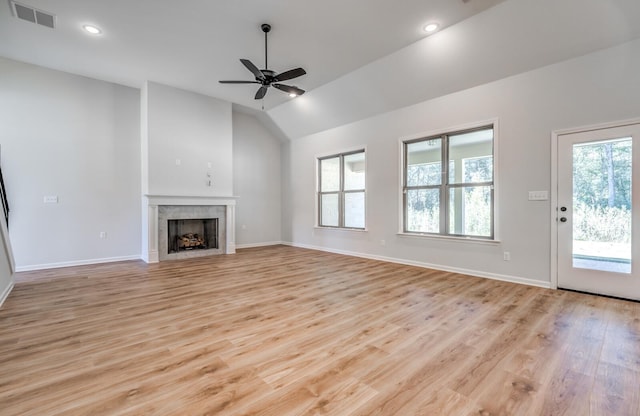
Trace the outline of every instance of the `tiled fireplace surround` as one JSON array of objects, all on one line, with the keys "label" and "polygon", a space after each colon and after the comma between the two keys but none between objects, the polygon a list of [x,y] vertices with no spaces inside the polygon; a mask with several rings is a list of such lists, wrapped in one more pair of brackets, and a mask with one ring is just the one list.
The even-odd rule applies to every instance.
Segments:
[{"label": "tiled fireplace surround", "polygon": [[[165,260],[192,257],[215,254],[235,254],[235,206],[236,202],[233,197],[218,197],[146,195],[143,198],[143,221],[143,245],[142,249],[143,260],[150,264]],[[189,252],[167,254],[168,219],[193,219],[197,218],[219,218],[218,224],[219,248],[211,250],[200,250]]]}]

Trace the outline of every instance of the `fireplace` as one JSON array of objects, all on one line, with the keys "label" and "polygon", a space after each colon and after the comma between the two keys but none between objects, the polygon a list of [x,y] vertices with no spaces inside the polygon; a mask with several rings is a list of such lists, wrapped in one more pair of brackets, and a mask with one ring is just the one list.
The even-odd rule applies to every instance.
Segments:
[{"label": "fireplace", "polygon": [[218,249],[218,218],[204,218],[200,219],[168,219],[168,237],[167,244],[168,254],[194,250],[201,250]]},{"label": "fireplace", "polygon": [[204,256],[235,253],[234,223],[235,219],[235,197],[194,197],[145,195],[145,208],[143,212],[143,260],[150,263],[166,260],[181,259]]}]

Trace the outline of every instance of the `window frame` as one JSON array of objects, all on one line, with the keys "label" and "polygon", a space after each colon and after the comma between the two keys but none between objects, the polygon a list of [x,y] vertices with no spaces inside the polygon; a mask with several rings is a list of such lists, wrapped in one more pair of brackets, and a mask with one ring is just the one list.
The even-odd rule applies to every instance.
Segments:
[{"label": "window frame", "polygon": [[[497,199],[498,145],[498,123],[496,119],[482,123],[450,129],[439,132],[420,135],[410,139],[400,139],[401,167],[401,180],[400,187],[401,193],[400,208],[402,213],[400,228],[400,234],[412,236],[422,236],[438,238],[448,238],[497,242]],[[492,181],[450,183],[449,176],[450,164],[449,157],[450,137],[489,129],[493,129],[492,148]],[[491,192],[490,199],[490,236],[485,236],[455,233],[450,231],[450,190],[455,189],[473,188],[483,186],[488,186]],[[440,140],[441,149],[440,162],[442,168],[440,184],[430,185],[408,186],[408,157],[407,153],[408,145],[429,140]],[[439,232],[414,231],[408,230],[408,219],[407,190],[437,189],[439,193]]]},{"label": "window frame", "polygon": [[[329,155],[316,157],[317,186],[316,197],[316,208],[317,212],[316,219],[316,227],[326,229],[366,231],[367,199],[366,191],[367,171],[367,165],[366,148],[362,147],[357,149]],[[356,189],[344,190],[345,176],[344,170],[345,166],[344,158],[350,155],[357,154],[362,152],[364,156],[364,188],[360,189]],[[344,225],[345,221],[345,196],[350,193],[360,193],[364,194],[364,227],[347,227]],[[335,158],[339,158],[339,187],[338,191],[322,191],[322,161]],[[338,226],[322,225],[322,197],[325,195],[338,195]]]}]

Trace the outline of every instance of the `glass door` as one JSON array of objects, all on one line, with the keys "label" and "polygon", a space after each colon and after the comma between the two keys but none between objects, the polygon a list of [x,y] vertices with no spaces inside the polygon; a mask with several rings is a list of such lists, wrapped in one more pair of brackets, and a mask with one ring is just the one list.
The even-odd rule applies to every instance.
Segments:
[{"label": "glass door", "polygon": [[558,139],[558,200],[557,215],[558,227],[558,287],[640,300],[640,276],[634,263],[638,258],[638,204],[637,179],[640,132],[640,124],[562,135]]}]

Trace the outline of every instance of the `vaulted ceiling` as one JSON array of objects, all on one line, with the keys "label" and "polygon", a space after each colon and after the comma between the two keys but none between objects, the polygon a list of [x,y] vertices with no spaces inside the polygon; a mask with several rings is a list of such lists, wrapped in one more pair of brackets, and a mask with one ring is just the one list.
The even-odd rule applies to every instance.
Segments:
[{"label": "vaulted ceiling", "polygon": [[[296,138],[404,107],[571,59],[640,38],[640,0],[508,0],[481,13],[403,48],[331,82],[317,88],[308,94],[269,110],[269,116],[288,138]],[[611,62],[611,65],[624,65],[624,62]]]},{"label": "vaulted ceiling", "polygon": [[[274,26],[269,36],[269,66],[278,72],[297,67],[304,67],[308,74],[295,80],[295,84],[309,91],[427,36],[422,28],[426,22],[436,21],[447,28],[504,0],[348,0],[301,1],[297,0],[248,0],[226,1],[192,0],[183,1],[167,0],[18,0],[18,2],[56,15],[56,29],[51,29],[17,19],[13,16],[9,1],[0,4],[0,55],[14,59],[65,71],[136,87],[149,80],[207,94],[250,107],[260,108],[263,103],[254,101],[255,85],[230,86],[218,84],[221,79],[254,79],[238,59],[245,57],[264,69],[264,37],[260,27],[261,22]],[[288,100],[286,95],[277,91],[270,91],[263,105],[268,109]],[[100,36],[91,36],[82,30],[83,24],[93,24],[104,30]]]},{"label": "vaulted ceiling", "polygon": [[[253,109],[265,108],[267,114],[289,138],[293,138],[565,60],[640,37],[640,1],[636,0],[328,0],[313,2],[294,0],[181,1],[157,0],[19,0],[24,4],[56,15],[56,28],[52,29],[16,19],[8,1],[0,5],[0,56],[99,79],[136,87],[149,80],[213,96]],[[307,74],[290,82],[308,91],[305,95],[292,100],[280,91],[271,90],[263,102],[254,100],[256,85],[220,85],[220,79],[253,79],[238,59],[246,57],[262,68],[264,63],[264,38],[259,25],[265,21],[273,26],[269,39],[269,68],[278,72],[296,67],[305,67]],[[102,35],[92,36],[82,31],[83,24],[94,24],[102,29]],[[427,36],[422,27],[433,20],[442,26],[437,33]]]}]

